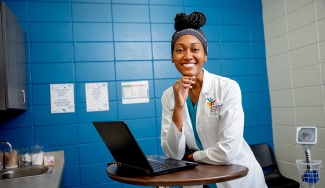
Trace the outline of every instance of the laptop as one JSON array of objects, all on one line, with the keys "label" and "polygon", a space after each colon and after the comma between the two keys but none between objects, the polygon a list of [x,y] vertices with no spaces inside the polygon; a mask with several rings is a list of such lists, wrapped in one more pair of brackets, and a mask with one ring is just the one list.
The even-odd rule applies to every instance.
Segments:
[{"label": "laptop", "polygon": [[118,169],[132,169],[132,171],[136,170],[138,172],[148,175],[157,175],[164,174],[187,169],[194,168],[199,163],[180,160],[176,160],[172,159],[162,156],[146,156],[140,147],[132,133],[127,125],[124,121],[111,121],[109,122],[93,122],[93,124],[109,150],[118,166]]}]

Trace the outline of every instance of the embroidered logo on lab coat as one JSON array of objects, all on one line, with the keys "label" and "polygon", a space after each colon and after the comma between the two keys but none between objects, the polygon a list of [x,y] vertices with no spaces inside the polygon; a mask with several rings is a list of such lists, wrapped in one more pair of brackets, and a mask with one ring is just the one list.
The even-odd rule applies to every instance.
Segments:
[{"label": "embroidered logo on lab coat", "polygon": [[220,111],[223,104],[215,104],[216,100],[215,100],[211,98],[207,98],[207,103],[206,103],[209,108],[210,108],[210,112],[217,112],[219,114]]}]

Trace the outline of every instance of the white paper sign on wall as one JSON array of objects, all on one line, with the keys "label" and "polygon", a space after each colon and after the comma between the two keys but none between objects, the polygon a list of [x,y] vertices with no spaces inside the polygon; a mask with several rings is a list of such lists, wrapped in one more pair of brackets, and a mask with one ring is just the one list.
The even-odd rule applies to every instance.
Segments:
[{"label": "white paper sign on wall", "polygon": [[122,104],[142,103],[146,103],[149,102],[149,88],[148,81],[136,81],[132,82],[123,82],[121,83],[122,95]]},{"label": "white paper sign on wall", "polygon": [[68,113],[75,112],[74,97],[74,84],[70,83],[71,84],[50,84],[50,88],[51,108],[51,113]]},{"label": "white paper sign on wall", "polygon": [[85,84],[86,96],[86,100],[87,112],[104,111],[108,111],[109,109],[108,87],[108,83],[104,82],[100,82],[102,83],[87,83]]}]

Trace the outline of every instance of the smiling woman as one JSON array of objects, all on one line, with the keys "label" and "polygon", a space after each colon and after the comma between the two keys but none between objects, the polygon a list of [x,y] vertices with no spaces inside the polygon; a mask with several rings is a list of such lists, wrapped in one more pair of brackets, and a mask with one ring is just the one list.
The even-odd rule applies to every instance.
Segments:
[{"label": "smiling woman", "polygon": [[[172,37],[171,46],[171,59],[177,69],[182,75],[174,84],[163,93],[162,99],[162,113],[161,146],[166,156],[176,159],[182,159],[215,165],[223,165],[238,164],[248,167],[249,171],[246,177],[230,181],[217,184],[218,188],[229,187],[233,188],[242,187],[257,187],[262,188],[266,187],[263,171],[254,156],[249,146],[243,137],[244,125],[244,115],[242,105],[240,86],[233,80],[210,73],[202,67],[207,60],[208,48],[208,43],[205,35],[200,28],[205,25],[206,21],[205,14],[198,12],[194,12],[189,15],[182,13],[178,13],[175,18],[175,32]],[[212,184],[204,187],[217,187]]]}]

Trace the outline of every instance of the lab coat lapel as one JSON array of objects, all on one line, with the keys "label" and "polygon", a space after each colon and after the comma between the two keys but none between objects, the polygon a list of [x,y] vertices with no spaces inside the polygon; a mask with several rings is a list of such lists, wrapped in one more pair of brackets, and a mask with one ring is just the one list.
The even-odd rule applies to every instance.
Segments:
[{"label": "lab coat lapel", "polygon": [[200,96],[198,102],[196,118],[196,126],[201,115],[204,109],[202,108],[206,107],[206,93],[209,93],[213,88],[213,79],[210,77],[212,76],[207,70],[203,69],[204,71],[204,75],[202,88],[200,94]]},{"label": "lab coat lapel", "polygon": [[190,127],[190,129],[192,129],[191,122],[187,106],[187,104],[185,101],[185,107],[183,111],[183,117],[185,121],[186,124],[188,124],[184,126],[183,124],[183,127]]}]

